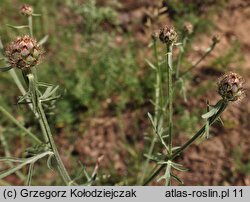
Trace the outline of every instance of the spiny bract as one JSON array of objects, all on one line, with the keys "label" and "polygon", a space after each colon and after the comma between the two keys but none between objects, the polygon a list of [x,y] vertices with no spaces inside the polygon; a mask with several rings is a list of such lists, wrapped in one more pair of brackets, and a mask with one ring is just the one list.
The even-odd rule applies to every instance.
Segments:
[{"label": "spiny bract", "polygon": [[8,59],[9,64],[13,67],[16,67],[20,69],[28,69],[40,63],[42,55],[42,51],[37,42],[34,38],[31,37],[26,35],[26,36],[21,37],[17,37],[17,39],[10,44],[6,49],[5,53]]},{"label": "spiny bract", "polygon": [[224,99],[230,101],[238,101],[242,99],[245,95],[245,91],[243,87],[244,83],[244,79],[239,75],[235,73],[231,72],[230,72],[220,77],[218,83],[218,92],[222,97]]},{"label": "spiny bract", "polygon": [[174,27],[166,26],[162,28],[161,27],[159,34],[159,39],[164,43],[168,44],[172,44],[176,42],[177,40],[177,32],[176,32]]},{"label": "spiny bract", "polygon": [[31,16],[33,13],[33,7],[27,4],[25,4],[21,6],[20,9],[20,13],[23,15],[27,16]]}]

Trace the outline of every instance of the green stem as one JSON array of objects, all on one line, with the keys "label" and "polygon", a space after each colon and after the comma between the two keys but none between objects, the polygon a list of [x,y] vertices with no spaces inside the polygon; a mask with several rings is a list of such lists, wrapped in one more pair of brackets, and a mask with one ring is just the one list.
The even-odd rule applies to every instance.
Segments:
[{"label": "green stem", "polygon": [[32,16],[29,16],[28,19],[29,32],[31,37],[33,37],[33,20]]},{"label": "green stem", "polygon": [[18,165],[17,166],[10,169],[5,172],[5,171],[0,173],[1,175],[0,174],[0,179],[2,179],[12,174],[13,173],[14,173],[19,170],[25,166],[29,164],[34,163],[40,159],[48,155],[54,154],[50,151],[47,151],[40,154],[37,154],[36,156],[28,158],[26,161]]},{"label": "green stem", "polygon": [[35,79],[34,75],[31,73],[27,75],[27,76],[32,89],[31,88],[32,98],[32,103],[34,103],[36,104],[33,104],[33,108],[36,109],[40,119],[42,122],[43,127],[45,130],[47,137],[48,140],[55,157],[57,163],[57,167],[62,178],[66,184],[67,185],[69,185],[71,182],[72,181],[66,169],[60,156],[53,138],[47,119],[43,109],[42,104],[37,93],[38,89],[37,88],[37,82],[33,79]]},{"label": "green stem", "polygon": [[[174,153],[173,153],[171,157],[165,160],[172,160],[176,158],[179,155],[188,147],[197,139],[203,135],[206,129],[206,125],[205,125],[190,139],[178,150]],[[213,116],[209,118],[209,125],[212,125],[219,117],[226,108],[228,105],[228,101],[224,100],[223,101],[220,107],[220,108],[217,113]],[[158,168],[157,169],[158,165],[154,170],[155,170],[151,176],[143,183],[144,186],[150,183],[166,166],[165,164],[163,165],[162,165]]]},{"label": "green stem", "polygon": [[156,40],[154,40],[153,49],[154,47],[154,54],[156,61],[156,68],[157,66],[156,74],[156,78],[155,95],[155,122],[158,123],[159,119],[159,113],[161,108],[160,99],[161,80],[161,70],[159,65],[159,61],[157,47]]},{"label": "green stem", "polygon": [[167,44],[167,55],[166,59],[167,65],[168,83],[168,136],[169,134],[168,139],[169,154],[172,155],[172,142],[173,136],[172,138],[173,130],[173,79],[172,81],[173,73],[173,65],[172,60],[173,44]]},{"label": "green stem", "polygon": [[[158,126],[159,120],[159,116],[160,110],[162,107],[160,101],[161,82],[161,72],[159,62],[157,47],[157,40],[155,39],[153,39],[153,47],[154,55],[156,62],[156,76],[155,95],[155,107],[154,111],[155,111],[154,121]],[[153,139],[150,145],[148,153],[148,156],[151,156],[153,152],[157,138],[157,136],[156,132],[154,132]],[[149,158],[148,157],[143,167],[143,173],[142,175],[140,185],[144,180],[145,176],[148,170],[149,160]]]},{"label": "green stem", "polygon": [[179,77],[179,72],[182,61],[182,60],[185,50],[186,45],[188,38],[189,37],[185,36],[182,41],[182,48],[181,46],[180,52],[178,56],[176,68],[175,77],[177,80]]},{"label": "green stem", "polygon": [[9,113],[1,106],[0,107],[0,111],[10,120],[18,127],[22,130],[28,135],[35,141],[39,144],[43,143],[40,141],[42,140],[40,140],[32,133],[27,129],[20,123]]},{"label": "green stem", "polygon": [[[11,69],[9,72],[15,83],[22,94],[23,96],[27,94],[25,93],[27,93],[22,84],[16,73],[14,69]],[[41,121],[37,115],[36,117],[39,121],[40,126],[42,130],[42,133],[44,137],[46,142],[47,142],[49,141],[45,139],[47,139],[46,132],[43,126]],[[34,113],[33,107],[31,103],[29,103],[30,101],[31,100],[27,99],[26,100],[29,104],[28,105],[32,112],[33,111]],[[26,76],[23,78],[26,79]],[[36,115],[35,112],[34,114]]]},{"label": "green stem", "polygon": [[217,43],[218,42],[212,42],[211,46],[207,49],[207,51],[200,57],[201,58],[197,60],[193,65],[180,75],[180,77],[182,77],[192,70],[197,67],[200,63],[201,62],[213,51]]},{"label": "green stem", "polygon": [[[4,150],[5,156],[6,157],[11,157],[11,154],[9,149],[8,144],[6,141],[4,134],[0,134],[0,140],[2,144]],[[19,171],[16,171],[17,176],[23,181],[25,180],[25,176]],[[14,167],[14,166],[13,162],[8,161],[8,163],[7,161],[8,166],[13,167]]]}]

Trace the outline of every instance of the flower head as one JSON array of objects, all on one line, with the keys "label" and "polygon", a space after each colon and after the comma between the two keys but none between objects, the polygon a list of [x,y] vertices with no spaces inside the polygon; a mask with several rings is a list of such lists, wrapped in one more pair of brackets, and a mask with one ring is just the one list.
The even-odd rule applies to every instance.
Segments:
[{"label": "flower head", "polygon": [[237,101],[242,99],[245,95],[245,91],[243,87],[244,83],[244,79],[239,75],[235,73],[231,72],[229,72],[221,77],[219,80],[218,85],[218,92],[222,97],[224,99],[230,101]]},{"label": "flower head", "polygon": [[151,36],[153,40],[157,40],[159,37],[159,31],[154,31],[151,35]]},{"label": "flower head", "polygon": [[183,28],[184,32],[189,35],[193,33],[193,25],[189,22],[185,22]]},{"label": "flower head", "polygon": [[26,36],[21,37],[17,37],[17,39],[7,46],[5,53],[8,59],[9,64],[13,67],[16,67],[20,69],[28,69],[40,63],[42,55],[42,51],[38,44],[37,44],[36,40],[31,37],[26,35]]},{"label": "flower head", "polygon": [[31,16],[33,13],[33,7],[27,4],[23,4],[20,8],[20,13],[23,15],[27,16]]},{"label": "flower head", "polygon": [[162,27],[164,28],[160,29],[159,35],[159,39],[164,43],[168,44],[172,44],[176,42],[177,40],[177,36],[178,36],[174,28],[174,27],[165,26],[166,27]]},{"label": "flower head", "polygon": [[212,39],[213,43],[215,43],[215,44],[220,42],[221,38],[221,36],[217,34],[213,36]]}]

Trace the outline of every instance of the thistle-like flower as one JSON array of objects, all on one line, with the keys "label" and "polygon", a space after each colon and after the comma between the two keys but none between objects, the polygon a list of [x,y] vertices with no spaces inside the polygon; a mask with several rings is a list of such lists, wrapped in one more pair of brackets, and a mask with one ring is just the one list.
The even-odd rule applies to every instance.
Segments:
[{"label": "thistle-like flower", "polygon": [[7,46],[5,53],[8,59],[8,63],[13,67],[16,67],[23,70],[27,70],[34,66],[38,65],[40,63],[42,55],[42,51],[38,44],[37,44],[36,40],[31,37],[26,35],[26,36],[21,37],[17,37],[17,39]]},{"label": "thistle-like flower", "polygon": [[31,16],[33,13],[33,7],[27,4],[23,4],[20,8],[20,13],[23,15],[27,16]]},{"label": "thistle-like flower", "polygon": [[218,82],[218,92],[222,97],[224,99],[228,101],[238,101],[242,99],[245,95],[244,84],[244,79],[239,75],[235,73],[231,72],[229,72],[221,77]]},{"label": "thistle-like flower", "polygon": [[175,31],[174,27],[165,26],[166,27],[162,27],[164,28],[160,29],[159,35],[159,39],[164,43],[169,44],[174,44],[177,40],[177,36],[178,36],[176,31]]}]

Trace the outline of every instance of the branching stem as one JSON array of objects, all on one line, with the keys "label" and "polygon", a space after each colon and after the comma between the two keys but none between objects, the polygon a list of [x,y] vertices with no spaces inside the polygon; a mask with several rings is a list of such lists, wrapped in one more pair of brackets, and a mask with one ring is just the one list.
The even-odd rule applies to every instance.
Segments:
[{"label": "branching stem", "polygon": [[[180,149],[173,153],[170,158],[166,158],[166,160],[172,160],[176,158],[178,156],[188,147],[196,140],[203,135],[206,129],[206,125],[204,125],[198,132],[183,145],[182,145]],[[228,102],[227,100],[223,100],[222,104],[221,104],[220,108],[216,114],[209,118],[209,125],[212,125],[219,117],[226,108],[228,106]],[[144,186],[150,183],[166,166],[165,164],[163,165],[159,166],[161,167],[156,166],[155,170],[151,176],[143,183]],[[219,102],[221,102],[220,100]]]},{"label": "branching stem", "polygon": [[67,186],[68,185],[71,183],[71,179],[63,163],[58,151],[51,132],[47,119],[42,106],[41,100],[39,100],[37,84],[37,81],[35,81],[35,78],[33,74],[31,73],[27,75],[28,80],[29,78],[29,83],[31,92],[33,107],[34,111],[38,114],[40,119],[42,123],[42,126],[46,133],[47,139],[53,152],[57,163],[57,167],[61,176]]}]

